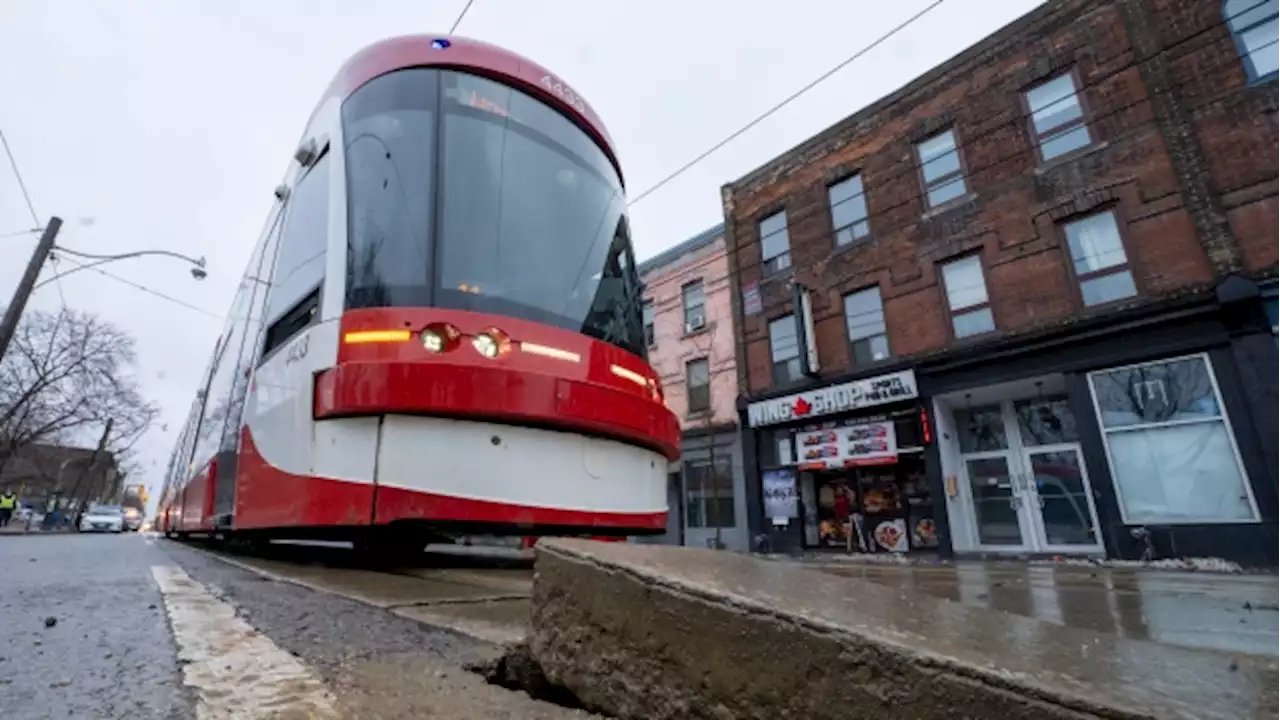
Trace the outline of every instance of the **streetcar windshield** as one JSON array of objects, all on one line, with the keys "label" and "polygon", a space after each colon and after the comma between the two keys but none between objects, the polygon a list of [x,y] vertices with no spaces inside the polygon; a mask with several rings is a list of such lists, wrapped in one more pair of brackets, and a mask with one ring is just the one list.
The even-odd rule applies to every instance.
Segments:
[{"label": "streetcar windshield", "polygon": [[516,317],[581,332],[643,356],[640,293],[632,256],[621,183],[606,155],[581,128],[552,108],[507,85],[460,72],[410,68],[377,78],[352,95],[343,108],[349,199],[347,307],[398,306],[439,306]]}]

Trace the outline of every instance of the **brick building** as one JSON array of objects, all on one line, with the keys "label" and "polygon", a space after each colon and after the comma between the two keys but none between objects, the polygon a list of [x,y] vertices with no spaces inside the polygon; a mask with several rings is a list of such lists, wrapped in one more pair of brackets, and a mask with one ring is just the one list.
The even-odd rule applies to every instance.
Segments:
[{"label": "brick building", "polygon": [[731,289],[722,226],[713,227],[640,264],[638,270],[645,287],[644,319],[649,362],[659,374],[668,404],[681,422],[683,434],[682,461],[672,465],[669,480],[669,530],[660,542],[704,547],[719,544],[732,550],[747,550],[748,542],[743,468],[735,403],[738,391]]},{"label": "brick building", "polygon": [[64,506],[77,499],[86,503],[97,502],[113,496],[118,489],[119,475],[115,460],[111,452],[98,453],[96,461],[94,449],[32,443],[21,447],[0,465],[0,491],[8,489],[15,493],[22,504],[42,508],[47,499],[56,494],[62,498]]},{"label": "brick building", "polygon": [[1277,549],[1277,93],[1276,4],[1254,0],[1052,0],[918,79],[722,189],[736,315],[743,330],[737,348],[749,515],[754,530],[769,530],[772,546],[1020,555],[1217,556],[1274,567]]}]

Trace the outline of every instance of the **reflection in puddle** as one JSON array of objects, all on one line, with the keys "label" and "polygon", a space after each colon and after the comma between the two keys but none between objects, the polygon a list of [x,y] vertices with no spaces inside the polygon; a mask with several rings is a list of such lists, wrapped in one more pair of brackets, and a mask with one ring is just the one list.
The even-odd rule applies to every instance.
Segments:
[{"label": "reflection in puddle", "polygon": [[828,574],[859,578],[972,606],[988,608],[1078,628],[1175,645],[1277,657],[1278,649],[1277,579],[1271,576],[1217,575],[1104,568],[1064,568],[983,563],[961,563],[953,567],[924,567],[827,565],[816,568]]}]

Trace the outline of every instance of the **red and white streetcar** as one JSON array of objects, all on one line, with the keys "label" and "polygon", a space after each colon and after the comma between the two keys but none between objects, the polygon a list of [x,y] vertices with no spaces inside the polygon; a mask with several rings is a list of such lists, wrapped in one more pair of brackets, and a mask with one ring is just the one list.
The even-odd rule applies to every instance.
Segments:
[{"label": "red and white streetcar", "polygon": [[453,37],[414,36],[389,39],[365,49],[345,63],[314,112],[253,254],[169,467],[156,528],[170,534],[217,533],[243,537],[300,537],[417,543],[462,534],[628,536],[665,531],[667,463],[679,455],[679,428],[646,357],[639,286],[629,234],[621,171],[604,127],[585,100],[554,75],[527,59],[484,43]]}]

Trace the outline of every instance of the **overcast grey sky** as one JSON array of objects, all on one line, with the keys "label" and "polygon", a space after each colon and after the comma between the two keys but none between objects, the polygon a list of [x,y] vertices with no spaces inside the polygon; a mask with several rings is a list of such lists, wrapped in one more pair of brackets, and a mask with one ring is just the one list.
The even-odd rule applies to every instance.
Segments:
[{"label": "overcast grey sky", "polygon": [[[0,0],[0,127],[8,138],[42,221],[55,213],[68,221],[59,243],[88,252],[113,253],[156,247],[209,258],[209,278],[197,284],[176,261],[154,258],[121,262],[107,268],[113,273],[207,311],[207,315],[90,272],[73,275],[62,283],[68,305],[99,313],[137,338],[144,389],[163,410],[161,422],[142,442],[147,483],[156,490],[251,249],[305,122],[337,67],[357,49],[387,36],[447,30],[467,0],[231,0],[124,2],[109,0]],[[630,192],[636,195],[780,100],[929,4],[930,0],[678,0],[476,0],[457,32],[520,52],[561,76],[589,100],[615,139]],[[719,188],[823,128],[891,91],[1039,4],[1039,0],[950,0],[632,209],[636,255],[642,260],[720,221]],[[7,163],[0,165],[0,235],[30,227],[31,219]],[[37,237],[0,237],[0,293],[8,299]],[[32,307],[56,310],[60,299],[52,284],[33,296]]]}]

